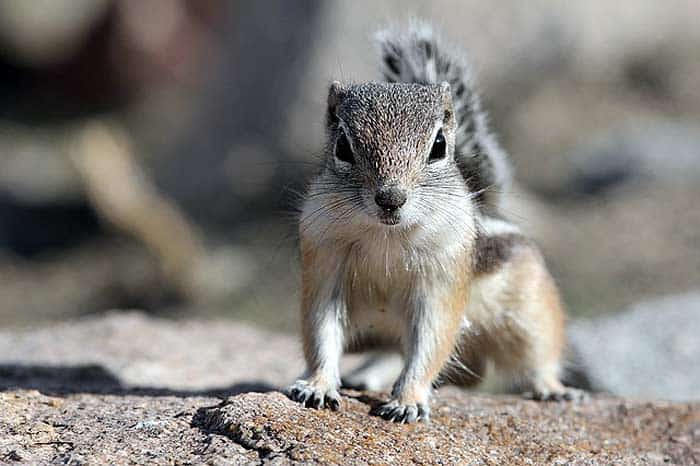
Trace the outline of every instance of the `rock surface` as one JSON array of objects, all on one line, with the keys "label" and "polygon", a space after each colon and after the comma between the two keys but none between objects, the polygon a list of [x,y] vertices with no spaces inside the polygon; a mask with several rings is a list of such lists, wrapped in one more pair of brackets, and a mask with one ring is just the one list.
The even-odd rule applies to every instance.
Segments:
[{"label": "rock surface", "polygon": [[[211,464],[308,463],[363,464],[586,464],[700,464],[700,403],[649,402],[596,395],[590,403],[538,403],[511,396],[484,396],[445,386],[438,392],[431,425],[403,426],[390,424],[367,413],[385,394],[345,391],[341,413],[303,409],[275,390],[293,380],[302,369],[301,352],[296,338],[269,332],[232,321],[167,321],[132,312],[117,312],[45,328],[0,331],[0,463],[139,464],[206,463]],[[662,346],[672,344],[693,351],[692,314],[695,294],[651,303],[610,321],[574,323],[571,333],[594,345],[600,352],[583,355],[599,365],[586,368],[588,378],[599,388],[601,380],[617,391],[658,399],[655,390],[669,388],[656,382],[653,373],[674,375],[672,388],[692,391],[692,386],[678,381],[677,376],[695,377],[692,362],[670,346],[664,353]],[[638,353],[635,364],[624,358],[627,346],[613,347],[631,339],[643,345],[638,336],[646,331],[649,351]],[[629,379],[624,381],[596,376],[608,368]]]},{"label": "rock surface", "polygon": [[222,402],[208,397],[74,394],[48,397],[35,391],[13,391],[0,394],[0,460],[7,463],[45,464],[50,463],[85,464],[411,464],[700,464],[700,405],[632,402],[611,398],[597,398],[582,404],[539,403],[514,397],[471,395],[453,389],[442,391],[433,407],[433,422],[428,425],[396,425],[368,415],[377,395],[346,391],[341,412],[304,409],[278,392],[241,394]]},{"label": "rock surface", "polygon": [[13,391],[0,393],[0,463],[5,464],[19,463],[24,464],[188,464],[210,462],[216,459],[238,465],[257,458],[238,444],[220,436],[213,436],[190,425],[193,414],[200,408],[217,404],[217,399],[198,397],[191,397],[75,394],[64,396],[47,396],[35,391]]}]

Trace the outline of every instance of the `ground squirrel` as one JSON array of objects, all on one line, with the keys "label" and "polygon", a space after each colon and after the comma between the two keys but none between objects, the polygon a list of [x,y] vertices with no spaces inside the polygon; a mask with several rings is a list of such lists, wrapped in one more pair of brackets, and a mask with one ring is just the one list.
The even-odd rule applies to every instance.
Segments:
[{"label": "ground squirrel", "polygon": [[[325,163],[310,185],[304,201],[299,224],[302,271],[302,305],[303,346],[308,368],[306,376],[288,388],[289,397],[310,407],[340,408],[340,359],[343,352],[376,348],[396,348],[404,359],[389,401],[375,408],[375,414],[398,423],[429,419],[429,398],[433,383],[441,377],[467,386],[479,381],[488,363],[528,385],[537,399],[571,399],[580,393],[561,384],[560,375],[564,336],[564,313],[558,292],[538,250],[500,212],[501,193],[509,187],[510,171],[506,155],[490,133],[465,62],[424,24],[412,24],[405,32],[385,31],[378,34],[386,81],[346,85],[334,81],[330,86],[326,116],[327,140]],[[366,374],[390,373],[382,356],[363,369]]]}]

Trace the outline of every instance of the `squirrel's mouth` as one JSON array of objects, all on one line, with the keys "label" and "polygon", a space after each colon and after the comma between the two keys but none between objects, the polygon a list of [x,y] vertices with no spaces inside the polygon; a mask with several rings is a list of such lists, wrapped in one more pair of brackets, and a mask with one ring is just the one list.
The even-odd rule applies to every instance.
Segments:
[{"label": "squirrel's mouth", "polygon": [[395,226],[399,224],[401,220],[401,216],[396,212],[389,213],[383,212],[379,215],[379,220],[382,224],[390,226]]}]

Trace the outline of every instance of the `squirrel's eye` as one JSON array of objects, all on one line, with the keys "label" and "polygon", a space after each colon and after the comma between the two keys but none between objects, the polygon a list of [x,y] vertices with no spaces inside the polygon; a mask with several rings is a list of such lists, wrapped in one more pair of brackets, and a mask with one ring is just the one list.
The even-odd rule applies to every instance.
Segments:
[{"label": "squirrel's eye", "polygon": [[355,160],[350,144],[344,131],[340,130],[340,134],[337,140],[335,148],[335,156],[340,160],[347,163],[354,164]]},{"label": "squirrel's eye", "polygon": [[428,164],[439,160],[444,159],[447,154],[447,145],[441,128],[437,134],[432,146],[428,161]]}]

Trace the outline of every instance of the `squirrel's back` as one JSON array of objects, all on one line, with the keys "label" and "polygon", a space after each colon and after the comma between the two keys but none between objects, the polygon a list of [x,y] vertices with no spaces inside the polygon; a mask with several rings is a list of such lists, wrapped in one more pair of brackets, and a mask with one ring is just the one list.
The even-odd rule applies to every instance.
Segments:
[{"label": "squirrel's back", "polygon": [[428,24],[415,22],[407,29],[397,30],[390,28],[377,33],[382,59],[382,71],[386,81],[425,84],[438,84],[445,81],[450,84],[457,123],[455,154],[460,170],[482,213],[496,213],[499,207],[500,195],[510,184],[511,170],[507,156],[488,129],[487,117],[481,106],[480,99],[473,86],[471,72],[467,62],[456,48],[445,43]]}]

